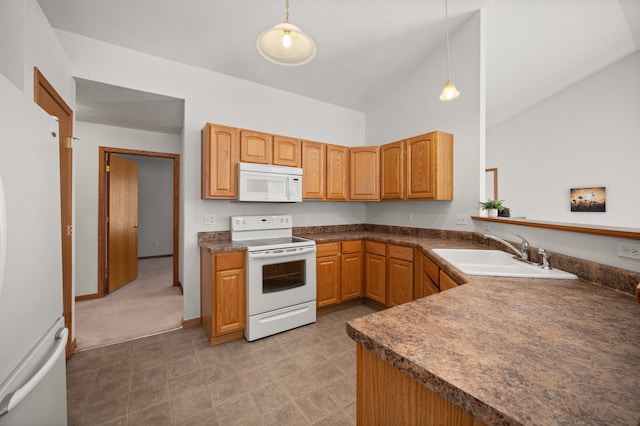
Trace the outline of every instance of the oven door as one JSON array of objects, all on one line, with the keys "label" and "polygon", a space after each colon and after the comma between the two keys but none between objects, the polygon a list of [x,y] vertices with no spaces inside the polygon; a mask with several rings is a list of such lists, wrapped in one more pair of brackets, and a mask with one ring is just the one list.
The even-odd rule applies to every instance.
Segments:
[{"label": "oven door", "polygon": [[277,250],[269,250],[248,252],[248,270],[247,285],[248,289],[247,302],[247,310],[249,316],[267,312],[282,308],[316,300],[316,277],[315,246],[307,247],[286,248]]}]

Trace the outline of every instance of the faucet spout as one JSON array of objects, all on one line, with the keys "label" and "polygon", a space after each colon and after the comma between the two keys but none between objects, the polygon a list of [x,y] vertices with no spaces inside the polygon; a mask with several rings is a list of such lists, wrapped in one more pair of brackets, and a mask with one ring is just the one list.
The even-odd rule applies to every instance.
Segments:
[{"label": "faucet spout", "polygon": [[486,239],[492,239],[501,243],[510,249],[518,255],[519,257],[524,259],[523,257],[523,253],[521,252],[510,243],[498,237],[489,234],[485,234],[484,237]]}]

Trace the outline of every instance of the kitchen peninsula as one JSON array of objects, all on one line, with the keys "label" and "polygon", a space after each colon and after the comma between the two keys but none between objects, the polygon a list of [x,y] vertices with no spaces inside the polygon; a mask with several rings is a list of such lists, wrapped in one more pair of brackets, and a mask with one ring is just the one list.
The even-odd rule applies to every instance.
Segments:
[{"label": "kitchen peninsula", "polygon": [[[486,277],[470,277],[469,282],[454,289],[351,321],[346,325],[349,336],[358,343],[358,424],[370,424],[373,418],[377,424],[453,424],[532,425],[585,424],[637,425],[640,418],[640,308],[631,296],[582,280],[547,280]],[[447,423],[455,415],[460,423]]]}]

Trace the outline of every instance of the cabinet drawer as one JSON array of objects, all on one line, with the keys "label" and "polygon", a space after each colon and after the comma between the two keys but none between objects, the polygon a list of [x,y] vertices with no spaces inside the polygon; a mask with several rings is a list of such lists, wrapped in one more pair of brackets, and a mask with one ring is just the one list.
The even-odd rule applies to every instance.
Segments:
[{"label": "cabinet drawer", "polygon": [[392,244],[388,244],[388,255],[389,257],[403,260],[413,262],[413,248],[409,247]]},{"label": "cabinet drawer", "polygon": [[222,271],[226,270],[243,268],[245,259],[246,253],[245,251],[236,251],[238,252],[224,253],[216,255],[216,271]]},{"label": "cabinet drawer", "polygon": [[343,241],[342,244],[342,253],[352,253],[361,252],[362,250],[362,240],[355,240],[351,241]]},{"label": "cabinet drawer", "polygon": [[440,280],[440,268],[430,259],[427,256],[423,255],[423,270],[431,279],[435,284],[439,284]]},{"label": "cabinet drawer", "polygon": [[385,243],[370,241],[366,241],[365,248],[366,246],[366,252],[369,253],[377,254],[382,256],[386,256],[386,248]]},{"label": "cabinet drawer", "polygon": [[332,242],[330,243],[322,243],[316,245],[316,257],[322,257],[327,256],[336,255],[340,254],[340,242]]}]

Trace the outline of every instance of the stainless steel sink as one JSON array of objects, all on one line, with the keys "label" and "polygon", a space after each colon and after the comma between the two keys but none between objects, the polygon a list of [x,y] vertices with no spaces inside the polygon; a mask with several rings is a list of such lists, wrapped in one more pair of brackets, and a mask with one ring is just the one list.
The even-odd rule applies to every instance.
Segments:
[{"label": "stainless steel sink", "polygon": [[494,276],[532,278],[565,279],[578,279],[576,275],[555,268],[549,269],[544,269],[540,266],[531,264],[515,259],[511,254],[498,250],[451,249],[434,249],[433,252],[447,262],[464,274],[473,275]]}]

